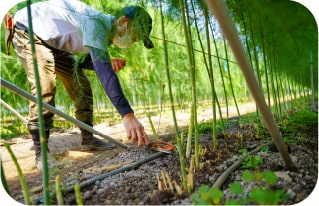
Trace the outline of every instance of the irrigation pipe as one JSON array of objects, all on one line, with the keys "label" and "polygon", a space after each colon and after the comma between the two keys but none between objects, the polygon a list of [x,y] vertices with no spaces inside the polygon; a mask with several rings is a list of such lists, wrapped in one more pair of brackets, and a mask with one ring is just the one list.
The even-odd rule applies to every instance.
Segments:
[{"label": "irrigation pipe", "polygon": [[[48,103],[42,102],[43,107],[47,109],[51,112],[60,116],[69,121],[86,130],[100,136],[117,145],[123,148],[127,149],[128,147],[127,145],[121,142],[116,140],[111,137],[100,132],[94,129],[90,126],[66,114],[58,110],[54,107]],[[1,86],[6,88],[12,91],[22,97],[29,100],[34,102],[37,103],[37,98],[23,90],[11,83],[1,78],[1,83],[0,81]]]},{"label": "irrigation pipe", "polygon": [[14,114],[22,121],[25,123],[27,123],[27,119],[22,116],[21,114],[8,104],[4,101],[1,99],[0,98],[0,103],[6,108]]},{"label": "irrigation pipe", "polygon": [[218,21],[225,36],[228,41],[230,46],[239,65],[241,69],[251,93],[255,100],[258,108],[262,116],[266,126],[268,130],[271,135],[274,142],[286,165],[289,170],[294,171],[297,169],[292,160],[284,143],[280,132],[276,125],[270,110],[269,109],[264,98],[262,91],[257,81],[252,68],[245,53],[245,51],[237,34],[237,32],[227,11],[225,3],[221,0],[205,0],[208,6]]},{"label": "irrigation pipe", "polygon": [[[82,188],[82,189],[93,184],[97,181],[100,181],[110,176],[129,170],[136,168],[143,164],[158,158],[162,156],[165,153],[161,152],[157,152],[143,159],[128,165],[103,174],[87,180],[83,182],[79,183],[80,188]],[[62,192],[64,195],[75,190],[73,186],[70,186],[62,190]],[[41,203],[42,197],[43,196],[36,198],[32,201],[36,204],[37,204]],[[55,196],[55,191],[52,195],[52,197]]]},{"label": "irrigation pipe", "polygon": [[261,150],[264,146],[268,146],[274,142],[272,141],[270,141],[266,143],[245,154],[246,155],[242,155],[239,159],[220,175],[213,185],[213,187],[215,187],[220,188],[226,180],[230,174],[236,170],[247,157],[248,156],[253,154]]}]

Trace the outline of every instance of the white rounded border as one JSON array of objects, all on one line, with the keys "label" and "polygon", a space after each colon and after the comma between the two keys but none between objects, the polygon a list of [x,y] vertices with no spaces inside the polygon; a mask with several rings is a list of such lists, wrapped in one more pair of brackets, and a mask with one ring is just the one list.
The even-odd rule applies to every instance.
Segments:
[{"label": "white rounded border", "polygon": [[[316,20],[317,24],[317,28],[319,29],[318,23],[319,17],[319,4],[318,0],[292,0],[299,3],[305,6],[312,14]],[[9,0],[11,1],[2,2],[2,3],[0,10],[0,14],[1,22],[2,24],[2,20],[7,12],[13,7],[17,4],[24,1],[25,0]],[[24,205],[16,201],[8,195],[2,186],[2,181],[1,183],[0,190],[1,202],[5,203],[7,205]],[[319,194],[318,180],[316,186],[310,196],[308,197],[300,203],[297,205],[316,205],[315,196]],[[0,0],[3,1],[5,0]]]}]

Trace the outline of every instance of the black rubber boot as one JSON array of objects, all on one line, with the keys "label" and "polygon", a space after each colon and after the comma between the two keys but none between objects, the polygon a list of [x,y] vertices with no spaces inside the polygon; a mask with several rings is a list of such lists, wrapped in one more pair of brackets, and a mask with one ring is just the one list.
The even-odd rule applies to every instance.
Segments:
[{"label": "black rubber boot", "polygon": [[[84,129],[80,128],[82,139],[82,146],[84,146],[83,148],[87,147],[88,150],[94,150],[101,151],[114,149],[116,147],[113,143],[109,142],[106,142],[97,138],[90,132]],[[92,123],[84,122],[87,124],[91,126],[92,128]]]},{"label": "black rubber boot", "polygon": [[[42,165],[41,148],[40,136],[39,132],[30,132],[32,136],[33,144],[34,142],[35,158],[35,165],[37,169],[42,170]],[[48,157],[47,159],[49,167],[54,167],[59,165],[59,163],[53,159],[49,153],[50,152],[47,144],[47,149],[48,153],[47,157]],[[46,132],[46,141],[48,141],[50,132],[49,130],[47,131]]]},{"label": "black rubber boot", "polygon": [[35,164],[37,168],[40,169],[37,166],[39,164],[37,164],[40,160],[41,162],[41,149],[40,136],[38,132],[31,132],[33,142],[34,146],[35,154]]}]

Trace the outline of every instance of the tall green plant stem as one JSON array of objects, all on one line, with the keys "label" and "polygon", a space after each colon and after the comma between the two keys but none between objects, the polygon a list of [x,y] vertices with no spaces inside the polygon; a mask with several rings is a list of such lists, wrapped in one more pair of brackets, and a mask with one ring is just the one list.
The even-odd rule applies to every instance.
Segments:
[{"label": "tall green plant stem", "polygon": [[197,121],[197,116],[196,93],[195,72],[195,64],[193,55],[191,42],[190,31],[188,28],[185,15],[185,11],[184,4],[183,0],[179,0],[180,4],[180,8],[182,16],[182,20],[183,24],[185,39],[187,47],[188,57],[189,67],[190,73],[191,85],[192,91],[191,89],[192,97],[192,109],[193,115],[190,116],[194,118],[193,121],[191,118],[190,123],[190,124],[194,123],[195,143],[195,164],[196,168],[199,168],[199,142],[198,138]]},{"label": "tall green plant stem", "polygon": [[61,188],[61,178],[59,174],[58,174],[55,179],[56,191],[56,196],[58,204],[59,205],[64,205],[63,202],[63,196]]},{"label": "tall green plant stem", "polygon": [[148,113],[148,116],[147,114],[149,122],[154,136],[157,141],[159,138],[153,123],[151,117],[150,113]]},{"label": "tall green plant stem", "polygon": [[249,62],[247,58],[243,47],[228,13],[225,5],[222,0],[217,0],[213,1],[206,0],[206,2],[218,21],[222,29],[223,33],[227,39],[234,54],[242,71],[248,86],[257,104],[267,128],[270,133],[279,152],[283,158],[288,169],[294,171],[297,169],[290,157],[287,148],[286,148],[279,130],[276,126],[275,122],[262,94],[262,92],[254,75],[253,71]]},{"label": "tall green plant stem", "polygon": [[311,89],[311,106],[312,110],[315,110],[315,100],[314,102],[315,96],[314,82],[313,67],[312,52],[311,50],[310,53],[310,73]]},{"label": "tall green plant stem", "polygon": [[229,63],[228,52],[226,44],[225,37],[223,37],[224,46],[226,61],[227,69],[229,80],[231,91],[235,105],[237,113],[240,119],[240,113],[237,102],[236,97],[234,91],[232,80],[230,69]]},{"label": "tall green plant stem", "polygon": [[260,86],[261,89],[262,87],[262,83],[260,71],[259,64],[259,62],[257,48],[256,43],[255,36],[252,24],[252,19],[250,11],[248,10],[249,21],[250,27],[251,39],[253,50],[255,66],[257,75],[257,79]]},{"label": "tall green plant stem", "polygon": [[83,202],[81,194],[80,187],[78,183],[77,182],[74,186],[74,190],[76,199],[77,205],[83,205]]},{"label": "tall green plant stem", "polygon": [[176,117],[174,106],[174,102],[172,93],[172,89],[170,75],[168,60],[167,45],[165,40],[166,38],[165,36],[164,21],[162,7],[162,1],[160,0],[160,5],[161,21],[161,25],[163,40],[164,56],[165,62],[165,66],[167,78],[169,91],[169,94],[171,105],[172,114],[174,123],[175,133],[178,138],[180,136],[177,122]]},{"label": "tall green plant stem", "polygon": [[268,105],[269,107],[271,106],[271,102],[270,98],[271,99],[269,86],[268,69],[267,59],[266,52],[264,36],[261,23],[261,21],[259,18],[259,31],[261,40],[261,44],[263,56],[263,62],[265,70],[265,74],[266,86],[268,101]]},{"label": "tall green plant stem", "polygon": [[[223,87],[225,101],[226,107],[226,119],[230,118],[229,117],[228,100],[226,88],[225,84],[224,77],[220,60],[217,44],[215,37],[213,28],[212,27],[211,21],[212,20],[208,19],[209,24],[209,28],[210,28],[214,44],[218,66]],[[219,114],[222,121],[223,129],[224,135],[225,133],[225,125],[223,119],[223,117],[220,104],[219,103],[216,92],[216,90],[215,89],[214,93],[217,104],[219,108]],[[206,16],[205,18],[207,18]]]},{"label": "tall green plant stem", "polygon": [[166,72],[168,84],[169,92],[172,108],[173,117],[175,126],[175,131],[177,139],[179,155],[181,167],[182,178],[183,186],[187,192],[187,179],[185,165],[185,161],[184,154],[183,150],[182,137],[179,132],[178,129],[175,113],[175,111],[173,102],[173,97],[172,93],[170,76],[168,64],[168,59],[166,43],[165,38],[164,22],[162,6],[162,1],[160,0],[161,21],[162,29],[163,40],[164,52],[165,60]]},{"label": "tall green plant stem", "polygon": [[270,78],[272,95],[274,103],[274,111],[275,109],[278,113],[277,109],[278,105],[277,102],[277,98],[275,86],[274,79],[274,74],[273,67],[274,67],[273,63],[271,63],[269,75],[270,75]]},{"label": "tall green plant stem", "polygon": [[[205,4],[203,11],[204,10],[205,23],[206,35],[207,46],[208,54],[208,62],[209,70],[211,75],[210,76],[211,87],[213,95],[212,102],[213,120],[213,145],[214,149],[217,149],[217,126],[216,107],[216,103],[217,97],[215,87],[213,70],[211,56],[211,47],[210,43],[209,26],[209,22],[208,9]],[[222,121],[223,124],[222,116],[220,118]],[[221,109],[218,110],[221,111]],[[219,63],[219,58],[218,61]],[[225,130],[224,126],[223,127]]]},{"label": "tall green plant stem", "polygon": [[[202,51],[204,62],[207,72],[209,79],[210,84],[212,93],[212,101],[213,121],[213,145],[216,150],[217,144],[217,128],[216,107],[216,103],[217,103],[219,111],[219,113],[223,128],[225,134],[225,128],[223,119],[220,106],[217,97],[215,87],[214,79],[214,75],[212,63],[212,59],[210,43],[209,31],[208,27],[209,21],[208,14],[206,6],[204,9],[205,25],[206,32],[207,50],[208,50],[207,54],[207,58],[205,52],[200,32],[198,28],[198,24],[196,18],[194,18],[196,31],[197,31],[198,40],[199,40]],[[194,16],[196,16],[196,12],[194,7],[194,3],[192,0],[192,8]],[[186,154],[186,157],[190,157],[188,155],[189,155],[188,151],[189,147],[187,147]],[[208,62],[207,64],[207,59],[208,57]],[[225,92],[225,87],[224,90]]]},{"label": "tall green plant stem", "polygon": [[7,184],[6,178],[4,173],[3,164],[2,166],[2,161],[0,161],[1,173],[1,180],[3,187],[8,194],[10,195],[10,191]]},{"label": "tall green plant stem", "polygon": [[288,113],[287,113],[289,108],[287,106],[288,100],[287,102],[286,96],[287,98],[287,93],[284,86],[284,82],[283,77],[278,73],[280,72],[277,72],[278,78],[279,83],[278,84],[280,92],[280,95],[282,99],[282,103],[284,107],[281,111],[282,112],[280,118],[281,116],[281,120],[282,120],[282,116],[288,115]]},{"label": "tall green plant stem", "polygon": [[[191,108],[190,125],[189,123],[188,133],[186,149],[186,158],[189,158],[191,154],[191,146],[193,134],[194,126],[194,117],[195,113],[194,109],[195,109],[193,102],[192,103]],[[199,34],[197,22],[196,18],[194,18],[195,23],[195,27],[197,31],[199,41],[202,48],[204,60],[204,62],[207,69],[207,65],[206,60],[202,43],[201,38]],[[191,0],[192,8],[193,13],[196,15],[194,9],[193,1]],[[192,50],[192,55],[194,58],[194,54]],[[193,60],[195,59],[193,58],[192,58]],[[209,70],[208,73],[209,75]]]},{"label": "tall green plant stem", "polygon": [[183,142],[182,140],[183,136],[183,132],[180,134],[182,135],[177,138],[177,144],[179,155],[180,163],[181,167],[182,179],[182,183],[184,190],[188,193],[190,192],[189,189],[187,181],[187,177],[185,163],[185,159],[183,147]]},{"label": "tall green plant stem", "polygon": [[[192,99],[191,108],[190,119],[189,124],[187,141],[186,150],[186,157],[188,158],[190,157],[191,149],[192,138],[193,136],[193,132],[195,129],[194,121],[195,119],[195,110],[196,108],[194,104],[194,102]],[[190,44],[186,44],[187,49],[188,53],[188,58],[190,63],[188,64],[191,65],[193,64],[193,68],[195,67],[194,62],[194,53],[192,43],[188,43]],[[191,38],[192,39],[190,31],[188,28],[190,28],[190,24],[189,17],[187,14],[187,18],[184,18],[186,23],[187,21],[188,23],[188,25],[183,24],[184,32],[185,34],[185,26],[187,30],[187,34],[189,34],[188,42],[192,42]],[[188,6],[186,3],[186,8],[183,7],[183,12],[185,15],[185,11],[188,15]],[[190,78],[192,78],[192,76],[191,72],[192,68],[189,67],[190,71]],[[191,84],[191,88],[193,89],[193,84]],[[193,94],[191,91],[192,97],[193,100]],[[196,24],[196,17],[195,19],[195,26]],[[194,133],[195,137],[196,135],[196,133]]]},{"label": "tall green plant stem", "polygon": [[[21,169],[16,157],[11,149],[11,148],[8,142],[4,141],[3,144],[6,149],[7,149],[9,154],[10,154],[11,158],[13,161],[16,167],[18,174],[20,183],[23,191],[24,199],[26,205],[30,205],[31,203],[28,187],[26,183],[26,181],[24,177]],[[2,169],[2,166],[1,167]]]},{"label": "tall green plant stem", "polygon": [[194,124],[194,106],[195,105],[191,104],[190,122],[189,124],[187,137],[186,150],[186,158],[189,158],[191,154],[192,139],[193,135],[194,126],[193,122]]},{"label": "tall green plant stem", "polygon": [[277,65],[275,53],[273,53],[273,80],[274,90],[274,94],[276,101],[275,103],[277,111],[276,111],[279,116],[281,116],[281,106],[279,86],[278,79],[277,74],[278,76],[277,69]]},{"label": "tall green plant stem", "polygon": [[49,183],[49,174],[47,160],[47,143],[45,133],[44,124],[44,120],[42,112],[42,103],[41,84],[40,86],[38,67],[36,54],[33,35],[32,17],[31,14],[31,0],[27,0],[28,25],[29,23],[28,31],[30,38],[31,49],[33,58],[34,73],[36,82],[37,97],[38,113],[38,121],[40,133],[41,145],[42,168],[42,178],[43,186],[44,202],[46,205],[50,205]]},{"label": "tall green plant stem", "polygon": [[[257,54],[255,47],[255,43],[254,38],[252,25],[250,12],[249,9],[242,7],[239,10],[240,14],[243,24],[245,36],[245,42],[249,59],[250,63],[252,66],[252,68],[254,64],[253,63],[252,52],[249,43],[248,36],[248,31],[245,20],[244,11],[248,10],[249,17],[250,23],[250,31],[252,40],[254,55],[255,53],[255,62],[258,80],[260,86],[262,89],[262,84],[260,75],[258,63]],[[259,116],[258,107],[256,103],[256,113],[257,115],[256,120],[257,126],[259,123]],[[259,136],[259,127],[257,127],[257,136]]]},{"label": "tall green plant stem", "polygon": [[[211,54],[210,41],[208,25],[209,21],[208,15],[207,8],[204,8],[205,25],[206,33],[206,39],[208,47],[207,50],[208,50],[207,54],[207,58],[205,53],[204,47],[202,42],[201,37],[196,18],[194,18],[195,26],[197,33],[198,39],[200,43],[202,51],[205,67],[207,71],[209,77],[211,89],[212,91],[212,102],[213,122],[213,143],[215,150],[217,146],[217,142],[216,140],[217,136],[217,132],[216,109],[216,101],[218,104],[217,98],[214,82],[214,77],[211,58]],[[187,144],[186,157],[190,157],[190,143],[188,143],[192,140],[189,137]],[[225,130],[223,120],[222,118],[220,105],[218,103],[219,112],[220,112],[221,121],[223,125],[223,129]],[[196,14],[193,1],[191,1],[192,3],[192,10],[195,17],[197,15]],[[208,58],[208,62],[207,64],[207,59]],[[192,131],[191,129],[188,131]]]}]

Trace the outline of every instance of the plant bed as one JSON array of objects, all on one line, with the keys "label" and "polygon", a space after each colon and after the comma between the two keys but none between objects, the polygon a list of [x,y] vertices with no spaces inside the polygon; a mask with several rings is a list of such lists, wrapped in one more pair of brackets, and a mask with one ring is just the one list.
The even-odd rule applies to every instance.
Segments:
[{"label": "plant bed", "polygon": [[[297,133],[293,133],[288,129],[289,124],[282,126],[283,135],[289,145],[291,158],[298,168],[296,172],[288,171],[280,154],[271,147],[265,148],[245,159],[239,168],[230,175],[220,189],[221,196],[213,198],[209,190],[221,174],[244,154],[271,140],[265,129],[260,129],[258,137],[254,127],[247,124],[243,126],[238,119],[232,119],[229,124],[225,134],[218,133],[217,144],[217,149],[213,149],[213,136],[208,130],[200,136],[200,143],[202,150],[206,150],[200,158],[201,168],[194,171],[194,188],[190,194],[179,194],[175,191],[159,191],[159,180],[163,180],[162,172],[166,172],[171,180],[181,186],[181,172],[179,158],[177,151],[170,155],[164,155],[152,161],[146,163],[136,168],[110,176],[89,186],[80,189],[84,205],[91,205],[96,204],[100,205],[115,204],[127,205],[138,204],[171,204],[175,205],[199,203],[214,204],[236,203],[257,204],[295,204],[305,199],[310,195],[316,184],[318,167],[318,128],[317,124],[305,125],[301,123]],[[142,159],[155,153],[147,148],[137,148],[131,145],[129,149],[117,148],[111,151],[101,152],[90,152],[75,159],[77,153],[84,154],[85,152],[70,149],[55,156],[64,164],[61,169],[52,170],[50,179],[51,188],[55,188],[54,180],[58,173],[61,177],[61,185],[62,189],[84,181]],[[32,199],[42,196],[41,172],[33,170],[25,175]],[[20,183],[17,177],[11,177],[7,182],[13,199],[23,202]],[[75,193],[71,192],[63,195],[64,204],[76,204]],[[53,135],[51,142],[59,138],[67,139],[68,135],[79,137],[79,134],[72,134],[66,132]],[[171,135],[160,136],[160,138],[175,144],[175,137]],[[275,175],[277,177],[270,184],[267,179],[265,174]],[[57,204],[55,196],[52,200],[52,204]],[[78,141],[79,138],[68,138],[72,141]],[[186,168],[191,163],[187,159]],[[251,174],[252,179],[247,178],[247,174]],[[207,192],[209,199],[203,198]],[[274,202],[266,202],[270,199]],[[70,145],[76,145],[76,142]]]}]

